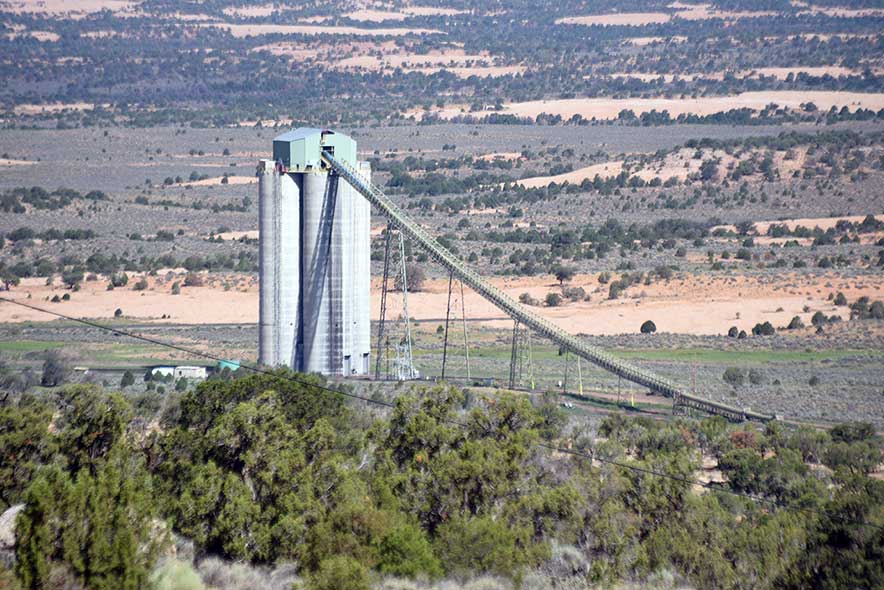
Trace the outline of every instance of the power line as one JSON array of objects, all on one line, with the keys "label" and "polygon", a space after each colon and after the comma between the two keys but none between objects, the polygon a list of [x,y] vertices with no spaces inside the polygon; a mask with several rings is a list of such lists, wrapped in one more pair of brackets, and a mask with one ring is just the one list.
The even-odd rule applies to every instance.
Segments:
[{"label": "power line", "polygon": [[[667,479],[689,485],[696,485],[714,492],[721,492],[778,508],[783,508],[811,514],[820,514],[816,510],[798,507],[789,507],[774,500],[714,485],[712,483],[665,473],[648,468],[599,457],[593,454],[548,444],[542,443],[534,443],[537,447],[611,465],[643,474]],[[5,297],[0,297],[0,302],[6,302],[39,312],[108,332],[217,362],[226,361],[225,358],[105,325],[92,321],[71,316]],[[240,368],[296,383],[306,387],[312,387],[322,392],[346,397],[364,402],[389,408],[396,407],[393,403],[382,401],[335,389],[288,375],[280,375],[273,371],[256,366],[241,363]],[[842,523],[868,527],[884,530],[884,526],[864,521],[842,520]],[[469,424],[453,419],[442,419],[443,422],[463,428],[468,428]]]},{"label": "power line", "polygon": [[[4,297],[0,297],[0,301],[15,304],[36,311],[105,331],[121,336],[125,336],[137,340],[217,362],[223,362],[229,359],[207,353],[123,330],[88,320],[67,315]],[[337,390],[291,376],[283,376],[284,379],[306,386],[311,386],[327,392],[348,397],[369,403],[391,407],[395,406],[390,403],[371,399],[348,392]],[[239,367],[258,373],[280,378],[281,376],[273,371],[241,363]]]}]

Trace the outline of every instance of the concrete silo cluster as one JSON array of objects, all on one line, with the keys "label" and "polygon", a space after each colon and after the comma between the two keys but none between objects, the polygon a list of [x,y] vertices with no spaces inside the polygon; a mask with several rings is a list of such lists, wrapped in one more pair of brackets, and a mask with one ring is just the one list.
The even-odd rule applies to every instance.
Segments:
[{"label": "concrete silo cluster", "polygon": [[320,158],[323,149],[350,165],[366,180],[370,177],[369,163],[357,161],[356,143],[352,138],[336,132],[310,128],[300,128],[274,138],[272,160],[261,160],[258,166],[259,188],[260,279],[259,363],[271,366],[288,366],[303,372],[316,372],[328,375],[362,375],[370,373],[370,203],[345,181],[329,171]]}]

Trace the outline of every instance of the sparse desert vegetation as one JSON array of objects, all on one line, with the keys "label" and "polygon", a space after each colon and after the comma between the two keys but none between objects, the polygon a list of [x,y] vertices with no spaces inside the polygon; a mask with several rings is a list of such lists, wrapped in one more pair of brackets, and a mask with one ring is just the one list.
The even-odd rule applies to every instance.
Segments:
[{"label": "sparse desert vegetation", "polygon": [[[0,297],[35,307],[0,304],[0,588],[148,588],[152,590],[436,590],[881,588],[884,412],[884,11],[872,0],[697,2],[478,2],[307,4],[90,0],[0,2]],[[332,379],[279,372],[256,375],[259,247],[256,159],[269,157],[272,137],[301,124],[338,129],[355,138],[377,184],[441,243],[505,293],[567,331],[710,400],[779,416],[767,424],[726,424],[620,379],[532,335],[437,266],[411,242],[403,245],[416,382]],[[383,376],[395,375],[406,333],[404,291],[396,255],[387,301],[385,339],[376,343],[387,221],[375,216],[371,230],[373,353]]]}]

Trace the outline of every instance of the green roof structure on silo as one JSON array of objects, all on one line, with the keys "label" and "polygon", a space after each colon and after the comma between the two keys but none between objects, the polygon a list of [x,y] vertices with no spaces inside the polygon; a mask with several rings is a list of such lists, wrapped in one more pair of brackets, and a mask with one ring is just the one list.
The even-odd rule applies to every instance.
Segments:
[{"label": "green roof structure on silo", "polygon": [[331,151],[336,159],[344,161],[355,167],[357,156],[356,142],[349,136],[329,130],[325,130],[314,128],[298,128],[285,133],[275,138],[273,142],[273,160],[282,163],[289,172],[303,172],[318,171],[322,170],[321,157],[321,151],[325,149]]}]

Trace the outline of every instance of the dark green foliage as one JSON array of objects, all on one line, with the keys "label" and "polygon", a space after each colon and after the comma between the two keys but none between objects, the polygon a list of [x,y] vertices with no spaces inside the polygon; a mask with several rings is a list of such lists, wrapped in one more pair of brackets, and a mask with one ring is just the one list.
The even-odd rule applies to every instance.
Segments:
[{"label": "dark green foliage", "polygon": [[548,292],[545,298],[545,302],[548,307],[555,307],[560,306],[563,300],[562,296],[558,293],[552,292]]},{"label": "dark green foliage", "polygon": [[836,425],[830,432],[831,437],[833,441],[850,443],[869,440],[875,435],[875,431],[873,425],[867,422],[855,422]]},{"label": "dark green foliage", "polygon": [[794,316],[791,320],[787,327],[788,330],[801,329],[805,327],[803,322],[799,316]]},{"label": "dark green foliage", "polygon": [[654,322],[650,320],[648,320],[641,324],[640,331],[643,334],[648,334],[656,332],[657,328]]},{"label": "dark green foliage", "polygon": [[69,370],[65,361],[57,351],[48,351],[46,355],[42,368],[41,385],[48,387],[54,387],[62,384],[65,380]]},{"label": "dark green foliage", "polygon": [[135,380],[133,373],[128,370],[124,372],[121,378],[120,387],[124,389],[134,384]]},{"label": "dark green foliage", "polygon": [[145,586],[148,574],[163,539],[160,531],[154,530],[151,520],[155,513],[150,481],[140,458],[121,445],[94,469],[94,475],[85,469],[70,475],[66,472],[51,468],[37,478],[25,494],[26,507],[16,522],[17,545],[16,552],[18,563],[15,571],[24,588],[45,589],[51,560],[64,563],[73,577],[86,587],[98,590],[139,590]]},{"label": "dark green foliage", "polygon": [[58,406],[61,412],[56,425],[60,431],[59,440],[61,452],[66,455],[72,472],[76,472],[83,468],[93,467],[105,457],[116,444],[123,440],[126,426],[131,418],[131,408],[121,394],[106,394],[95,386],[87,385],[76,385],[62,390],[58,395]]},{"label": "dark green foliage", "polygon": [[728,367],[725,371],[722,377],[725,382],[735,387],[742,385],[744,383],[746,376],[745,371],[737,367]]},{"label": "dark green foliage", "polygon": [[378,548],[378,570],[382,573],[396,576],[412,578],[422,575],[434,578],[442,575],[442,567],[440,561],[434,554],[424,531],[415,525],[403,524],[393,530],[381,539]]},{"label": "dark green foliage", "polygon": [[[881,576],[882,537],[848,522],[855,519],[884,525],[880,485],[865,475],[880,462],[880,444],[869,424],[840,425],[829,434],[808,428],[732,426],[722,419],[666,421],[611,415],[589,437],[567,429],[557,398],[497,395],[486,400],[475,394],[467,412],[464,393],[454,388],[429,388],[398,398],[389,413],[372,415],[363,407],[310,385],[325,385],[319,377],[280,373],[204,382],[179,398],[168,399],[161,430],[144,438],[126,435],[133,411],[120,396],[82,385],[59,393],[56,409],[27,402],[0,408],[0,473],[4,502],[26,501],[19,520],[18,578],[25,588],[45,588],[49,578],[91,588],[143,588],[164,533],[156,518],[164,518],[201,553],[258,564],[297,562],[308,588],[368,588],[378,575],[436,579],[441,576],[470,577],[485,573],[518,580],[530,567],[549,567],[553,540],[576,573],[597,586],[610,586],[626,578],[641,579],[660,569],[676,572],[696,588],[727,589],[874,588]],[[717,492],[693,493],[691,482],[700,468],[700,450],[717,460],[729,488],[777,503],[757,503]],[[571,448],[638,468],[634,470],[551,450],[539,444],[565,445],[564,432]],[[813,469],[805,463],[822,461],[835,472]]]},{"label": "dark green foliage", "polygon": [[309,580],[308,590],[341,590],[345,588],[349,590],[370,590],[370,583],[371,579],[368,570],[359,561],[347,556],[329,557],[321,563],[319,569]]},{"label": "dark green foliage", "polygon": [[52,408],[43,404],[31,404],[0,406],[0,511],[21,500],[22,493],[40,465],[48,462],[57,450],[57,442],[50,434],[48,429],[52,416]]},{"label": "dark green foliage", "polygon": [[773,325],[768,321],[761,323],[757,323],[752,329],[752,334],[756,336],[765,336],[774,335],[776,331]]},{"label": "dark green foliage", "polygon": [[[790,583],[785,587],[799,589],[838,590],[848,588],[869,590],[884,587],[884,530],[881,526],[881,512],[884,505],[884,483],[861,476],[848,477],[824,508],[817,524],[811,525],[808,549],[785,577]],[[877,521],[878,527],[862,526],[854,523],[871,520]]]}]

